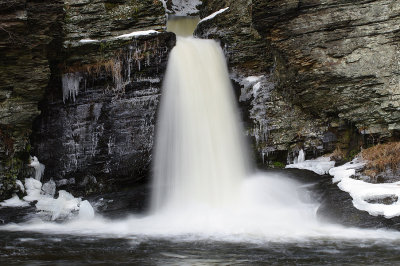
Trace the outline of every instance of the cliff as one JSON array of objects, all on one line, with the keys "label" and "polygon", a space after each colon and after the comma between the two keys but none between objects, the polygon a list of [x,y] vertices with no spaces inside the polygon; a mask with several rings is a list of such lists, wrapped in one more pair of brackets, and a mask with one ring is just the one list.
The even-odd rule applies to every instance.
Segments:
[{"label": "cliff", "polygon": [[375,1],[257,1],[219,1],[205,0],[200,13],[202,17],[228,6],[228,10],[200,24],[197,30],[197,35],[219,39],[225,48],[232,74],[232,79],[238,83],[237,89],[248,120],[248,134],[254,137],[254,146],[260,154],[271,155],[271,160],[285,160],[285,151],[296,152],[301,146],[310,154],[326,153],[338,146],[350,152],[365,144],[372,144],[380,140],[399,139],[400,106],[399,43],[400,2],[379,0]]},{"label": "cliff", "polygon": [[63,16],[62,10],[63,6],[61,1],[53,1],[49,4],[42,1],[35,1],[17,0],[11,1],[5,0],[0,2],[0,125],[0,198],[9,197],[11,192],[15,189],[15,180],[22,177],[29,170],[26,166],[31,148],[29,138],[32,131],[32,122],[39,113],[38,104],[43,96],[51,74],[49,60],[50,50],[57,45],[57,40],[60,36],[61,23]]},{"label": "cliff", "polygon": [[32,169],[28,168],[29,155],[36,155],[46,167],[44,180],[54,179],[58,186],[84,193],[113,190],[139,181],[148,176],[148,172],[152,149],[155,117],[162,79],[169,51],[175,45],[175,34],[164,32],[166,24],[165,8],[160,1],[114,1],[64,0],[48,4],[41,1],[16,1],[0,1],[1,25],[1,63],[0,76],[2,81],[0,115],[1,143],[0,198],[7,198],[16,189],[15,180],[31,175]]}]

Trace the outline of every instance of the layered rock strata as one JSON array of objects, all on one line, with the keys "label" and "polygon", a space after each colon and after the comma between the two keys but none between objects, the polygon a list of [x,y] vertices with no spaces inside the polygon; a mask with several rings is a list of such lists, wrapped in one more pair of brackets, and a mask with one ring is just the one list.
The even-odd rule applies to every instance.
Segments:
[{"label": "layered rock strata", "polygon": [[44,94],[50,76],[49,51],[57,46],[57,40],[60,36],[61,22],[63,18],[63,1],[53,1],[49,3],[43,1],[11,0],[6,1],[0,1],[0,125],[0,200],[9,196],[16,189],[15,182],[17,178],[21,178],[29,170],[26,166],[28,162],[31,147],[29,137],[32,131],[32,122],[39,113],[38,104]]},{"label": "layered rock strata", "polygon": [[373,143],[378,139],[399,138],[400,107],[399,42],[400,3],[388,0],[364,1],[290,1],[286,0],[274,1],[218,1],[208,0],[203,2],[201,13],[202,17],[229,6],[228,10],[200,24],[197,30],[198,36],[216,38],[220,40],[228,56],[233,80],[237,82],[241,102],[249,112],[248,134],[254,136],[256,149],[262,154],[267,154],[272,151],[295,151],[301,146],[311,153],[324,153],[338,146],[349,152],[368,142]]},{"label": "layered rock strata", "polygon": [[28,168],[29,155],[36,155],[46,167],[44,180],[54,179],[58,185],[72,185],[84,192],[115,188],[115,183],[131,183],[146,176],[151,158],[155,113],[160,92],[161,82],[169,51],[175,44],[175,35],[163,32],[166,26],[166,11],[161,1],[66,0],[49,3],[42,1],[13,0],[9,1],[0,1],[1,67],[0,123],[1,139],[0,199],[9,197],[15,188],[15,180],[29,176],[32,169]]}]

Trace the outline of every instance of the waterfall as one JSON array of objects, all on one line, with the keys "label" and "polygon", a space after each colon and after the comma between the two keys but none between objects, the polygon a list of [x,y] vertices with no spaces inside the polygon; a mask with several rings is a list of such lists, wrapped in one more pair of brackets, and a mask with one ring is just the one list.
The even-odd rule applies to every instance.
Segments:
[{"label": "waterfall", "polygon": [[176,46],[171,52],[163,86],[163,90],[158,119],[154,163],[152,205],[152,211],[159,211],[162,207],[183,208],[190,208],[196,206],[218,207],[233,204],[238,195],[241,182],[247,171],[248,160],[244,143],[241,135],[243,131],[239,122],[238,114],[223,52],[218,43],[212,40],[205,40],[178,36]]}]

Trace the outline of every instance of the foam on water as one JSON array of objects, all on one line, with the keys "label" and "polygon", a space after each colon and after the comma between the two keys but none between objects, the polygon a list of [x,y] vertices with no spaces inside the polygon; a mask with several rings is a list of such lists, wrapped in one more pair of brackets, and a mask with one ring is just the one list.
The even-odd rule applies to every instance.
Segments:
[{"label": "foam on water", "polygon": [[109,220],[98,216],[91,220],[78,218],[63,224],[40,221],[33,221],[22,224],[11,224],[2,226],[0,230],[23,231],[35,231],[50,234],[64,234],[87,235],[101,237],[116,237],[137,239],[158,238],[174,239],[179,241],[212,240],[234,242],[298,242],[329,239],[346,240],[359,242],[368,241],[398,241],[400,237],[400,232],[384,230],[348,228],[341,226],[320,222],[316,217],[317,204],[311,201],[302,201],[300,196],[306,192],[299,183],[293,181],[280,174],[264,174],[260,173],[244,179],[241,184],[236,206],[226,207],[216,207],[204,206],[188,209],[165,210],[149,215],[133,216],[120,220]]}]

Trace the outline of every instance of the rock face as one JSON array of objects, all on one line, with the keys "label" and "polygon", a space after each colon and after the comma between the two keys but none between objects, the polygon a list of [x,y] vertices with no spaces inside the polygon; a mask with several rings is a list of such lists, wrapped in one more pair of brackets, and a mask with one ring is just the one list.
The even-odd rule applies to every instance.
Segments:
[{"label": "rock face", "polygon": [[169,51],[175,45],[175,34],[163,32],[166,26],[165,9],[161,1],[103,0],[96,1],[82,0],[53,1],[51,4],[39,1],[13,0],[0,2],[0,45],[1,61],[0,76],[2,81],[0,95],[0,200],[9,197],[15,188],[15,180],[28,176],[32,170],[28,168],[29,154],[37,155],[42,163],[46,165],[45,180],[53,178],[59,186],[70,185],[84,193],[101,190],[111,190],[120,182],[122,186],[146,177],[151,156],[155,117],[162,79]]},{"label": "rock face", "polygon": [[65,42],[70,43],[84,39],[102,39],[140,30],[145,30],[149,29],[158,30],[165,28],[166,22],[165,10],[161,1],[147,0],[101,0],[97,1],[83,0],[64,0],[65,18],[64,28]]},{"label": "rock face", "polygon": [[41,1],[11,0],[1,0],[0,5],[0,125],[0,200],[7,197],[16,189],[15,182],[17,177],[22,177],[27,170],[25,165],[28,163],[30,147],[29,137],[31,133],[32,122],[39,113],[38,104],[42,98],[50,76],[49,56],[48,51],[53,47],[57,46],[56,39],[60,37],[61,22],[63,17],[62,6],[62,1],[53,1],[45,4]]},{"label": "rock face", "polygon": [[170,14],[178,16],[191,16],[198,15],[199,12],[198,7],[201,3],[203,1],[199,0],[162,0],[168,14]]},{"label": "rock face", "polygon": [[248,118],[248,134],[254,137],[255,148],[262,154],[267,154],[272,151],[288,151],[304,147],[306,151],[320,153],[329,151],[337,145],[349,151],[368,140],[372,142],[378,138],[399,138],[400,107],[399,42],[400,3],[396,1],[290,1],[286,0],[274,1],[218,1],[208,0],[204,2],[200,13],[202,17],[229,5],[229,10],[218,15],[213,19],[201,23],[196,31],[199,36],[216,38],[220,40],[228,56],[233,80],[237,82],[241,100]]},{"label": "rock face", "polygon": [[[71,58],[79,58],[79,60],[71,60],[72,65],[63,66],[72,72],[62,74],[62,85],[57,78],[46,94],[46,100],[43,104],[42,113],[35,126],[35,132],[33,140],[35,153],[46,166],[45,179],[54,178],[61,185],[65,184],[74,185],[74,189],[81,189],[87,192],[100,190],[109,191],[117,187],[131,184],[148,176],[154,133],[156,112],[160,95],[162,77],[165,71],[168,53],[175,43],[175,35],[171,33],[159,33],[152,35],[139,36],[131,40],[112,41],[84,44],[71,49]],[[98,57],[88,51],[99,51]],[[102,45],[108,46],[107,50],[101,50]],[[75,65],[79,62],[87,64]],[[61,86],[65,92],[63,97]],[[73,92],[76,87],[78,92]],[[86,55],[80,53],[86,51]]]},{"label": "rock face", "polygon": [[33,136],[34,151],[47,168],[44,179],[53,178],[60,188],[67,185],[69,190],[81,191],[85,193],[114,190],[141,181],[148,177],[154,134],[156,112],[160,95],[162,78],[165,70],[169,52],[175,44],[175,34],[154,31],[164,29],[166,24],[165,9],[160,1],[121,1],[117,2],[105,1],[66,1],[66,18],[64,26],[65,36],[63,46],[63,56],[59,59],[41,108],[42,113],[35,125],[35,132]]}]

